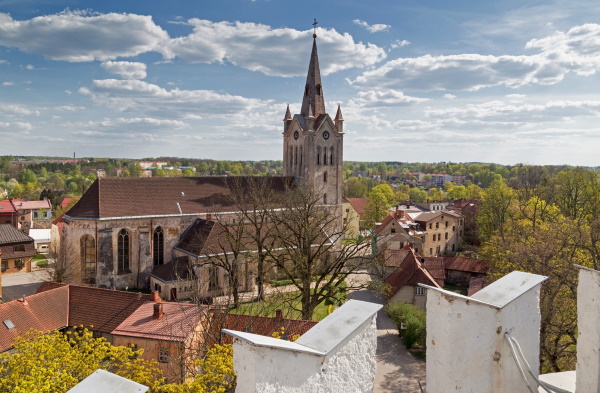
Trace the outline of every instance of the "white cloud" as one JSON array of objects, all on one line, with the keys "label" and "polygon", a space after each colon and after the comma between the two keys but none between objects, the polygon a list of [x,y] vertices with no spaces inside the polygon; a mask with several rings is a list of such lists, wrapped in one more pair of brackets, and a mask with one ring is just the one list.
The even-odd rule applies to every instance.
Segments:
[{"label": "white cloud", "polygon": [[90,95],[96,103],[121,111],[134,111],[160,117],[183,118],[190,114],[199,116],[206,115],[221,116],[225,117],[236,113],[249,112],[266,106],[270,101],[248,98],[206,90],[183,90],[176,88],[168,90],[156,85],[144,81],[130,80],[104,79],[106,80],[95,80],[91,89],[83,87],[78,90],[81,94]]},{"label": "white cloud", "polygon": [[26,70],[33,70],[36,68],[33,65],[29,64],[28,63],[25,67]]},{"label": "white cloud", "polygon": [[366,22],[358,19],[354,19],[353,23],[364,28],[371,33],[381,32],[384,31],[388,31],[391,26],[386,24],[376,24],[370,25]]},{"label": "white cloud", "polygon": [[0,60],[0,64],[9,64],[9,62],[7,60],[1,59]]},{"label": "white cloud", "polygon": [[401,47],[410,45],[410,41],[406,40],[395,40],[390,46],[391,49],[395,49]]},{"label": "white cloud", "polygon": [[33,127],[30,123],[24,122],[14,122],[10,123],[6,122],[0,122],[0,132],[4,132],[8,133],[11,132],[18,132],[22,134],[28,134]]},{"label": "white cloud", "polygon": [[86,108],[82,106],[75,106],[71,104],[71,105],[58,106],[54,108],[57,110],[67,112],[74,112],[79,111],[87,109]]},{"label": "white cloud", "polygon": [[100,66],[108,72],[119,75],[126,79],[142,79],[146,78],[147,74],[146,69],[146,64],[139,62],[115,61],[107,61],[100,64]]},{"label": "white cloud", "polygon": [[12,81],[4,81],[3,83],[2,81],[2,86],[12,86],[16,85],[16,82]]},{"label": "white cloud", "polygon": [[51,59],[75,62],[99,60],[110,60],[120,56],[125,57],[133,56],[153,50],[159,43],[168,39],[168,34],[153,22],[150,16],[111,13],[105,14],[92,13],[84,11],[71,11],[67,10],[58,14],[39,16],[29,20],[19,21],[4,13],[0,13],[0,45],[17,48],[25,52],[39,54]]},{"label": "white cloud", "polygon": [[408,96],[405,95],[401,92],[393,90],[378,91],[370,90],[368,91],[364,91],[358,92],[355,99],[350,100],[349,104],[361,107],[375,107],[398,106],[405,106],[428,101],[428,99]]},{"label": "white cloud", "polygon": [[[307,55],[310,51],[311,42],[309,38],[312,30],[302,31],[286,28],[273,28],[263,24],[235,22],[214,22],[198,19],[191,19],[187,22],[195,28],[189,36],[171,39],[161,47],[161,51],[167,59],[177,57],[186,62],[199,63],[229,62],[237,66],[273,76],[304,76],[307,68]],[[325,75],[350,68],[370,66],[384,59],[387,53],[381,48],[372,44],[355,43],[352,37],[347,33],[341,34],[333,29],[317,29],[317,40],[320,51],[321,74]]]},{"label": "white cloud", "polygon": [[12,104],[0,104],[0,114],[7,116],[39,116],[40,112],[37,110],[33,110],[24,106]]},{"label": "white cloud", "polygon": [[88,129],[83,133],[91,134],[94,132],[114,132],[133,131],[137,130],[144,131],[174,130],[188,127],[188,124],[184,122],[176,120],[149,118],[142,118],[138,117],[132,118],[122,118],[113,119],[107,118],[100,121],[91,121],[74,124],[78,127]]},{"label": "white cloud", "polygon": [[67,89],[66,91],[65,89],[65,93],[68,95],[71,95],[72,93],[72,91]]},{"label": "white cloud", "polygon": [[389,61],[377,68],[365,72],[350,83],[358,87],[405,90],[466,90],[475,91],[486,87],[501,86],[516,88],[531,84],[551,85],[560,82],[568,72],[572,72],[584,76],[596,73],[600,68],[600,24],[587,24],[571,28],[567,33],[558,32],[549,37],[529,41],[526,45],[526,49],[538,49],[540,53],[516,56],[510,55],[498,56],[474,54],[463,54],[440,56],[427,55],[416,58],[402,58]]}]

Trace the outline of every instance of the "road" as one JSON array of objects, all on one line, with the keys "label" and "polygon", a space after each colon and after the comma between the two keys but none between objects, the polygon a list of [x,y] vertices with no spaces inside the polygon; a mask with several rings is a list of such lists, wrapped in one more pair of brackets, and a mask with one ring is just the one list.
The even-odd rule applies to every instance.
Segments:
[{"label": "road", "polygon": [[[398,334],[395,324],[382,308],[378,313],[376,321],[377,331],[377,349],[376,353],[377,367],[375,379],[374,393],[420,393],[419,381],[425,389],[425,362],[416,358],[409,353],[404,346]],[[381,296],[376,296],[372,291],[366,290],[352,292],[350,296],[353,299],[367,301],[380,304],[385,304],[385,299]]]},{"label": "road", "polygon": [[39,268],[35,266],[30,273],[20,273],[2,274],[2,302],[6,303],[15,299],[34,294],[42,283],[49,280],[51,276],[49,272],[49,268]]}]

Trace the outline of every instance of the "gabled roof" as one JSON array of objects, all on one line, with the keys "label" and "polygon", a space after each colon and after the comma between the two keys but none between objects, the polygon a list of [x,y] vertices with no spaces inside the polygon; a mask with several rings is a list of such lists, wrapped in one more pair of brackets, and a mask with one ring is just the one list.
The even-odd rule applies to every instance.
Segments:
[{"label": "gabled roof", "polygon": [[367,198],[346,198],[347,200],[358,214],[362,217],[364,215],[368,200]]},{"label": "gabled roof", "polygon": [[430,267],[434,269],[436,265],[441,264],[443,265],[444,269],[482,274],[486,274],[490,271],[487,262],[479,259],[462,257],[425,257],[424,262],[427,269],[431,271]]},{"label": "gabled roof", "polygon": [[20,210],[27,210],[48,209],[52,209],[51,204],[49,200],[29,201],[18,199],[13,199],[11,201],[15,209]]},{"label": "gabled roof", "polygon": [[[0,304],[0,351],[8,350],[12,345],[15,338],[19,335],[27,332],[31,329],[38,330],[44,332],[63,328],[68,326],[68,287],[65,286],[61,287],[55,287],[43,293],[39,293],[26,297],[24,302],[22,299]],[[11,324],[15,327],[10,329],[6,326]]]},{"label": "gabled roof", "polygon": [[204,307],[188,303],[164,302],[160,304],[163,310],[163,316],[159,319],[154,319],[154,307],[155,303],[145,303],[138,307],[110,333],[110,334],[154,339],[166,341],[185,341],[195,330],[205,309]]},{"label": "gabled roof", "polygon": [[147,302],[151,302],[155,299],[152,295],[90,287],[53,283],[43,283],[38,289],[37,293],[41,293],[52,288],[67,286],[69,289],[69,300],[68,304],[69,314],[69,326],[75,326],[82,325],[85,327],[92,327],[93,330],[106,333],[110,333],[135,311],[139,307]]},{"label": "gabled roof", "polygon": [[408,245],[401,249],[384,249],[382,254],[384,266],[391,267],[399,267],[402,263],[408,256],[412,252],[405,247],[409,247]]},{"label": "gabled roof", "polygon": [[238,187],[244,190],[253,187],[268,187],[277,192],[282,192],[287,187],[293,187],[294,182],[292,177],[151,177],[129,178],[108,177],[97,179],[77,203],[65,214],[66,218],[77,219],[99,219],[137,217],[192,215],[205,213],[236,210],[230,198],[230,187]]},{"label": "gabled roof", "polygon": [[[441,288],[436,281],[417,258],[412,248],[409,253],[404,259],[398,268],[389,276],[385,280],[385,284],[389,285],[390,288],[387,294],[387,298],[390,299],[402,286],[409,285],[415,286],[419,284],[426,284],[437,288]],[[398,252],[402,250],[394,250]]]},{"label": "gabled roof", "polygon": [[0,224],[0,245],[6,244],[21,243],[33,242],[33,239],[19,230],[13,226],[9,224]]},{"label": "gabled roof", "polygon": [[14,214],[18,212],[16,210],[13,206],[10,200],[0,200],[0,214],[5,214],[10,213]]}]

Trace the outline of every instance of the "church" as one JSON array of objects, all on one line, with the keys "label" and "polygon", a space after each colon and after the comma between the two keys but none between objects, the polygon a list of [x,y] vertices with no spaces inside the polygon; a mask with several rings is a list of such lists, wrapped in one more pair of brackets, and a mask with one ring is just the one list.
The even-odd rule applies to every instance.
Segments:
[{"label": "church", "polygon": [[[216,216],[238,215],[228,196],[228,177],[170,177],[136,178],[105,177],[97,179],[77,203],[63,217],[58,228],[60,240],[58,258],[62,260],[63,279],[69,283],[92,285],[104,288],[121,289],[132,288],[149,289],[151,278],[161,271],[160,267],[173,261],[178,255],[176,248],[183,241],[182,237],[197,220],[211,221]],[[284,176],[268,178],[268,184],[275,191],[282,191],[287,187],[310,187],[321,195],[323,205],[331,206],[341,219],[343,168],[343,118],[339,105],[334,119],[326,111],[317,50],[317,35],[313,33],[313,45],[302,100],[301,112],[292,116],[288,106],[283,121],[283,154]],[[259,177],[238,177],[241,187],[250,187]],[[252,280],[250,273],[243,284],[247,289]]]}]

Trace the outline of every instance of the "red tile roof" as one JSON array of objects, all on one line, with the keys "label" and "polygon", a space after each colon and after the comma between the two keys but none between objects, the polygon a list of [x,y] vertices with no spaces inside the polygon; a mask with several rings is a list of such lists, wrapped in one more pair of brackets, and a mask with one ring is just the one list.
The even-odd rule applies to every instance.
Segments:
[{"label": "red tile roof", "polygon": [[389,300],[402,286],[409,285],[415,286],[419,284],[424,284],[439,288],[441,288],[436,281],[418,260],[412,248],[409,253],[396,270],[389,276],[385,280],[385,284],[389,285],[390,288],[386,295]]},{"label": "red tile roof", "polygon": [[13,199],[12,202],[15,209],[20,210],[28,210],[47,209],[51,209],[51,204],[49,200],[32,201],[28,201],[19,199]]},{"label": "red tile roof", "polygon": [[181,256],[183,257],[178,257],[169,262],[165,264],[155,266],[152,271],[151,275],[162,281],[166,283],[181,280],[187,280],[190,276],[194,274],[192,269],[188,261],[188,256]]},{"label": "red tile roof", "polygon": [[61,208],[66,208],[73,200],[73,198],[69,197],[65,197],[60,203]]},{"label": "red tile roof", "polygon": [[425,259],[424,265],[428,272],[437,280],[441,280],[442,282],[446,279],[446,275],[445,262],[443,257],[427,257],[429,258],[422,258]]},{"label": "red tile roof", "polygon": [[[140,306],[134,311],[114,329],[110,332],[115,335],[139,337],[167,341],[185,341],[195,330],[199,322],[202,315],[206,313],[206,308],[198,306],[194,304],[186,303],[160,302],[162,303],[146,303]],[[155,304],[159,305],[163,310],[163,316],[159,319],[153,318]]]},{"label": "red tile roof", "polygon": [[293,177],[176,177],[126,178],[109,177],[97,179],[82,197],[65,215],[69,218],[99,218],[172,215],[187,214],[196,214],[231,210],[235,208],[232,202],[227,197],[230,193],[230,186],[244,189],[252,187],[264,187],[267,180],[267,186],[276,191],[283,191],[286,187],[294,185]]},{"label": "red tile roof", "polygon": [[399,267],[406,258],[411,252],[411,251],[404,248],[399,250],[391,249],[384,249],[382,254],[384,266],[391,267]]},{"label": "red tile roof", "polygon": [[487,274],[489,271],[489,267],[486,261],[473,258],[457,257],[424,257],[425,265],[428,270],[434,266],[442,261],[443,265],[446,270],[451,270],[483,274]]},{"label": "red tile roof", "polygon": [[10,200],[0,200],[0,214],[5,213],[13,213],[13,214],[17,212],[14,208]]},{"label": "red tile roof", "polygon": [[[68,326],[68,308],[67,308],[69,292],[68,287],[64,286],[50,289],[43,293],[38,293],[25,298],[25,303],[21,299],[1,304],[0,305],[0,326],[0,351],[8,350],[12,345],[15,338],[19,335],[33,329],[45,332],[63,328]],[[9,329],[6,325],[8,320],[14,325],[14,329]]]},{"label": "red tile roof", "polygon": [[[81,325],[92,328],[96,331],[110,333],[135,311],[139,307],[147,302],[153,301],[153,295],[81,286],[69,285],[69,326],[74,326]],[[67,286],[66,284],[48,283],[42,283],[37,292],[39,293],[58,286]]]},{"label": "red tile roof", "polygon": [[347,200],[362,219],[363,214],[364,215],[368,200],[367,198],[346,198]]}]

